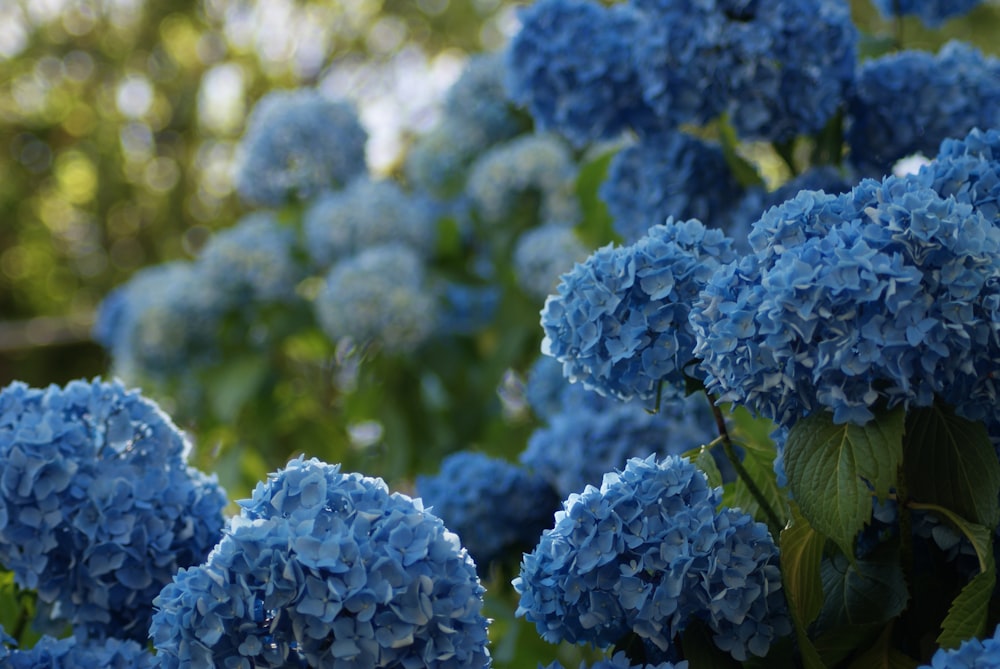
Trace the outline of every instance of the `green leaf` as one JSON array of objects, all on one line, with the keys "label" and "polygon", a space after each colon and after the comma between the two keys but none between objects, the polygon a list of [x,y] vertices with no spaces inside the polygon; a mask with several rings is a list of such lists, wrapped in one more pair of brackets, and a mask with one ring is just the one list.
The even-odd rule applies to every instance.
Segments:
[{"label": "green leaf", "polygon": [[[744,452],[742,462],[743,466],[762,494],[769,507],[779,516],[778,521],[786,524],[790,516],[787,490],[778,485],[773,463],[776,454],[772,446],[770,449],[740,445]],[[760,522],[768,522],[767,514],[763,513],[756,499],[742,480],[738,478],[732,485],[732,494],[726,505],[740,508]],[[772,527],[772,533],[779,533],[782,527]]]},{"label": "green leaf", "polygon": [[898,470],[901,463],[904,411],[900,408],[878,416],[864,426],[833,423],[831,413],[824,411],[817,412],[799,421],[791,428],[785,447],[785,468],[792,493],[810,524],[837,544],[845,555],[853,559],[853,544],[857,534],[870,519],[872,508],[872,493],[884,499],[896,483]]},{"label": "green leaf", "polygon": [[948,613],[941,626],[942,630],[937,639],[938,644],[944,648],[955,648],[963,641],[981,635],[986,631],[989,604],[996,582],[995,558],[993,552],[993,533],[988,527],[969,522],[949,509],[929,504],[911,503],[912,508],[932,511],[946,517],[972,544],[980,562],[980,573],[967,584],[953,601]]},{"label": "green leaf", "polygon": [[735,130],[724,116],[718,120],[717,125],[719,133],[720,144],[726,161],[733,175],[742,186],[746,187],[763,185],[764,181],[754,165],[739,155],[736,149],[739,143]]},{"label": "green leaf", "polygon": [[795,628],[804,665],[808,669],[821,669],[826,666],[807,635],[808,626],[820,611],[823,597],[822,583],[819,570],[825,538],[810,527],[793,502],[791,506],[791,523],[780,535],[780,545],[782,560],[782,580]]},{"label": "green leaf", "polygon": [[722,476],[710,448],[706,446],[702,446],[683,453],[693,464],[706,474],[709,484],[714,487],[723,486]]},{"label": "green leaf", "polygon": [[959,417],[948,407],[936,405],[932,407],[912,410],[906,421],[905,454],[905,467],[910,499],[943,507],[974,523],[988,527],[996,527],[1000,514],[997,491],[1000,487],[1000,463],[983,424]]},{"label": "green leaf", "polygon": [[889,623],[885,628],[875,643],[863,653],[855,658],[848,669],[914,669],[918,666],[919,662],[891,646],[893,624]]},{"label": "green leaf", "polygon": [[599,187],[605,179],[609,164],[617,151],[608,151],[581,167],[576,183],[576,193],[581,205],[583,220],[577,228],[582,241],[587,245],[596,248],[613,241],[620,241],[619,236],[613,231],[612,220],[605,204],[598,195]]},{"label": "green leaf", "polygon": [[844,624],[854,626],[882,625],[898,615],[905,609],[909,597],[906,581],[897,555],[893,552],[875,560],[856,560],[852,562],[842,555],[836,555],[824,561],[821,567],[824,595],[823,610],[820,617],[827,626]]},{"label": "green leaf", "polygon": [[221,421],[226,422],[234,421],[243,407],[258,391],[267,377],[269,370],[268,360],[262,356],[245,356],[229,360],[221,367],[211,371],[207,381],[210,390],[208,394],[214,415]]}]

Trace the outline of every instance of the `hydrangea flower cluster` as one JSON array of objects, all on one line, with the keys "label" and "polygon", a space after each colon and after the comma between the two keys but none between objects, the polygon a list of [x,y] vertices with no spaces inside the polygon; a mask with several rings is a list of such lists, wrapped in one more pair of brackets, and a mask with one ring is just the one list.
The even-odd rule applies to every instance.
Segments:
[{"label": "hydrangea flower cluster", "polygon": [[191,444],[155,404],[117,382],[106,383],[95,380],[36,390],[16,381],[0,393],[0,564],[13,572],[18,586],[37,591],[40,601],[50,605],[52,616],[69,623],[85,637],[146,639],[152,600],[178,569],[200,562],[219,538],[226,498],[217,481],[186,465]]},{"label": "hydrangea flower cluster", "polygon": [[688,221],[672,221],[650,228],[648,234],[629,247],[604,246],[563,276],[556,295],[549,296],[542,311],[543,352],[562,361],[566,378],[620,399],[653,399],[662,390],[664,397],[682,394],[694,355],[695,338],[687,319],[690,307],[717,267],[736,258],[730,241],[720,230],[709,230],[694,218]]},{"label": "hydrangea flower cluster", "polygon": [[477,285],[454,282],[446,282],[439,290],[440,300],[436,332],[441,335],[468,335],[478,332],[488,326],[497,314],[502,293],[496,285]]},{"label": "hydrangea flower cluster", "polygon": [[524,194],[536,194],[539,199],[539,210],[528,214],[537,217],[538,223],[556,223],[573,226],[581,217],[575,190],[577,168],[567,146],[553,134],[522,136],[495,146],[481,155],[472,167],[466,187],[466,194],[475,212],[485,223],[498,223],[509,219]]},{"label": "hydrangea flower cluster", "polygon": [[245,307],[294,299],[296,285],[306,276],[302,264],[296,256],[298,249],[295,227],[283,225],[272,212],[258,211],[245,216],[234,225],[218,232],[206,243],[198,257],[196,271],[200,272],[204,280],[227,296],[227,307],[239,306]]},{"label": "hydrangea flower cluster", "polygon": [[375,341],[386,351],[397,353],[411,351],[425,341],[435,330],[437,324],[435,299],[426,288],[424,263],[412,248],[399,244],[387,244],[368,248],[333,265],[314,301],[316,317],[325,334],[333,341],[348,337],[360,345]]},{"label": "hydrangea flower cluster", "polygon": [[848,159],[864,175],[878,178],[889,173],[894,162],[912,154],[934,155],[940,143],[947,138],[966,133],[976,127],[991,128],[1000,124],[1000,60],[986,56],[964,42],[948,42],[937,54],[910,50],[892,53],[866,61],[859,66],[854,86],[848,100],[845,139],[850,148]]},{"label": "hydrangea flower cluster", "polygon": [[913,15],[917,16],[924,25],[933,28],[939,27],[949,20],[966,14],[982,3],[982,0],[873,0],[873,3],[883,17],[890,18],[898,15],[902,16]]},{"label": "hydrangea flower cluster", "polygon": [[205,282],[193,263],[176,261],[142,269],[105,298],[99,307],[93,333],[94,339],[111,352],[116,374],[129,379],[144,376],[162,378],[188,366],[204,364],[214,359],[218,354],[217,334],[228,297],[215,284]]},{"label": "hydrangea flower cluster", "polygon": [[944,198],[912,176],[864,181],[849,193],[837,196],[807,191],[765,213],[749,236],[756,253],[719,269],[689,314],[699,341],[695,351],[707,373],[706,386],[724,401],[736,401],[785,426],[819,408],[831,411],[836,422],[866,423],[876,405],[928,406],[936,395],[973,417],[997,398],[989,378],[1000,361],[996,345],[996,310],[1000,300],[1000,231],[969,205]]},{"label": "hydrangea flower cluster", "polygon": [[735,509],[717,509],[722,491],[710,488],[704,474],[686,460],[672,455],[660,461],[652,457],[630,460],[621,472],[606,474],[600,488],[589,486],[580,494],[571,494],[534,551],[524,556],[520,576],[513,581],[520,598],[517,614],[533,622],[544,639],[551,642],[591,643],[605,649],[631,631],[643,640],[647,657],[670,659],[676,637],[695,619],[706,623],[717,646],[739,661],[766,654],[775,639],[792,631],[778,570],[778,550],[764,525]]},{"label": "hydrangea flower cluster", "polygon": [[485,619],[481,613],[484,593],[472,559],[438,517],[424,510],[421,500],[390,492],[382,480],[340,472],[340,466],[299,458],[258,485],[250,499],[240,502],[241,514],[231,520],[223,537],[203,564],[181,571],[153,602],[157,609],[149,632],[165,669],[186,666],[268,667],[302,666],[457,669],[490,666]]},{"label": "hydrangea flower cluster", "polygon": [[540,0],[518,12],[521,28],[507,48],[507,84],[512,99],[527,108],[541,129],[560,133],[577,145],[615,137],[630,128],[640,132],[658,125],[658,121],[643,101],[637,70],[632,59],[631,47],[641,14],[628,4],[606,7],[591,0]]},{"label": "hydrangea flower cluster", "polygon": [[360,123],[355,108],[347,102],[326,99],[319,91],[308,89],[271,92],[259,100],[250,115],[240,147],[241,154],[235,176],[236,189],[243,200],[249,204],[279,207],[291,198],[308,199],[325,190],[340,188],[367,170],[365,152],[367,133]]},{"label": "hydrangea flower cluster", "polygon": [[581,397],[582,392],[594,395],[574,384],[575,393],[568,389],[562,396],[562,410],[548,417],[547,425],[534,430],[519,460],[526,468],[542,476],[562,498],[582,490],[588,485],[598,485],[606,472],[622,469],[630,458],[647,456],[652,453],[660,455],[678,455],[710,442],[717,436],[715,423],[704,398],[694,395],[667,403],[654,415],[637,402],[624,403],[613,400],[598,401],[592,398]]},{"label": "hydrangea flower cluster", "polygon": [[7,651],[0,645],[0,661],[4,662],[5,669],[92,669],[98,667],[109,669],[153,669],[159,666],[157,658],[136,641],[128,640],[106,639],[102,641],[80,641],[73,637],[57,639],[44,635],[31,649]]},{"label": "hydrangea flower cluster", "polygon": [[695,3],[678,3],[667,0],[633,0],[633,4],[646,14],[638,23],[634,52],[645,101],[670,128],[685,123],[704,124],[726,112],[742,138],[783,141],[800,134],[808,134],[821,130],[837,111],[855,74],[857,32],[846,5],[836,0],[800,0],[776,3],[711,0]]},{"label": "hydrangea flower cluster", "polygon": [[958,648],[952,649],[939,648],[933,655],[929,664],[922,665],[917,669],[988,669],[992,667],[1000,666],[1000,626],[994,632],[993,636],[982,640],[974,638],[962,642]]},{"label": "hydrangea flower cluster", "polygon": [[[623,652],[617,652],[611,658],[599,660],[589,665],[589,669],[688,669],[689,665],[688,661],[672,662],[665,661],[657,664],[651,664],[635,665],[631,663],[627,655]],[[545,669],[563,669],[562,663],[555,661],[543,668]],[[579,669],[588,669],[588,665],[582,662]]]},{"label": "hydrangea flower cluster", "polygon": [[430,255],[436,242],[436,212],[427,199],[404,191],[397,182],[385,179],[358,178],[341,190],[324,193],[310,204],[303,218],[303,228],[309,256],[318,267],[327,268],[337,261],[368,248],[384,244],[397,243],[407,245],[425,257]]},{"label": "hydrangea flower cluster", "polygon": [[969,204],[989,221],[1000,222],[1000,133],[994,130],[984,133],[975,128],[964,140],[944,140],[937,158],[920,169],[917,180],[944,196],[954,197],[958,202]]},{"label": "hydrangea flower cluster", "polygon": [[512,556],[518,556],[536,544],[543,530],[550,527],[553,515],[560,505],[560,498],[544,478],[505,460],[470,451],[459,451],[443,459],[438,472],[430,476],[417,476],[416,492],[430,511],[441,518],[447,528],[457,534],[482,573],[492,562]]},{"label": "hydrangea flower cluster", "polygon": [[609,165],[607,178],[600,187],[599,194],[612,217],[614,230],[628,243],[635,242],[654,225],[662,224],[670,217],[678,219],[697,219],[712,227],[725,227],[726,215],[734,202],[743,196],[743,188],[733,175],[719,146],[680,131],[672,131],[650,135],[618,152]]},{"label": "hydrangea flower cluster", "polygon": [[519,236],[513,252],[513,265],[517,283],[527,295],[543,299],[556,288],[560,276],[571,269],[576,263],[585,259],[589,253],[572,228],[564,225],[549,223],[526,231]]}]

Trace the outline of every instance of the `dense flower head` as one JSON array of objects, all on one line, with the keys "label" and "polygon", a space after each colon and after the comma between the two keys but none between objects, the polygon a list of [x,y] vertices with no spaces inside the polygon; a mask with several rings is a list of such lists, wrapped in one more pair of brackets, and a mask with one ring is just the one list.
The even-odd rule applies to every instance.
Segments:
[{"label": "dense flower head", "polygon": [[613,138],[629,129],[641,132],[659,123],[644,102],[636,68],[631,56],[631,45],[641,15],[628,5],[604,6],[592,0],[540,0],[518,12],[521,28],[508,45],[506,54],[507,84],[512,98],[527,108],[541,129],[560,133],[578,146],[597,140]]},{"label": "dense flower head", "polygon": [[337,261],[371,247],[391,243],[407,245],[425,257],[430,255],[436,242],[436,213],[429,200],[403,190],[397,182],[387,179],[358,178],[342,190],[324,193],[311,203],[303,218],[304,234],[309,255],[317,266],[327,268]]},{"label": "dense flower head", "polygon": [[442,669],[489,667],[485,619],[481,613],[484,593],[472,559],[438,517],[425,510],[420,500],[389,491],[383,480],[340,472],[340,466],[298,458],[257,486],[251,499],[240,502],[241,514],[231,520],[223,537],[204,563],[179,572],[158,596],[150,635],[165,669],[184,666],[269,667],[434,667]]},{"label": "dense flower head", "polygon": [[488,145],[509,139],[525,130],[528,121],[515,108],[508,96],[505,81],[507,71],[504,52],[474,54],[468,59],[459,77],[446,91],[442,109],[442,124],[478,127]]},{"label": "dense flower head", "polygon": [[94,669],[98,667],[105,669],[153,669],[159,666],[157,658],[142,645],[132,640],[107,639],[100,641],[81,641],[73,637],[58,639],[48,636],[42,636],[31,649],[11,651],[6,659],[0,649],[0,660],[4,660],[4,669]]},{"label": "dense flower head", "polygon": [[1000,60],[986,56],[967,44],[952,40],[936,54],[911,50],[892,53],[863,62],[858,68],[857,79],[848,100],[845,138],[850,150],[847,159],[865,175],[879,177],[888,174],[896,161],[916,153],[933,156],[944,139],[967,133],[977,127],[1000,127]]},{"label": "dense flower head", "polygon": [[970,130],[964,138],[948,138],[942,141],[937,155],[937,159],[966,156],[971,155],[994,161],[1000,161],[1000,129],[991,128],[984,131],[978,127]]},{"label": "dense flower head", "polygon": [[543,299],[556,288],[560,276],[571,269],[578,262],[586,258],[589,252],[580,240],[573,228],[563,225],[550,223],[528,230],[521,234],[516,242],[513,254],[513,265],[517,283],[527,295]]},{"label": "dense flower head", "polygon": [[321,328],[332,341],[349,338],[360,344],[376,342],[387,351],[398,353],[411,351],[422,343],[436,330],[436,299],[426,288],[424,262],[412,248],[399,244],[386,244],[368,248],[333,265],[314,301],[314,309]]},{"label": "dense flower head", "polygon": [[[647,456],[652,453],[662,456],[682,454],[712,441],[717,434],[715,423],[704,397],[694,395],[663,403],[658,413],[651,413],[638,402],[626,403],[605,399],[603,403],[575,384],[562,395],[561,410],[547,417],[547,424],[534,431],[519,459],[526,468],[540,475],[564,498],[583,489],[588,485],[598,485],[605,473],[621,469],[630,458]],[[588,393],[592,397],[581,397],[581,393]]]},{"label": "dense flower head", "polygon": [[291,226],[282,224],[273,213],[265,211],[249,213],[231,227],[217,232],[204,246],[197,260],[197,270],[207,282],[229,297],[229,307],[245,307],[256,304],[290,300],[294,298],[296,285],[305,277],[305,271],[298,256],[298,246],[295,229]]},{"label": "dense flower head", "polygon": [[[671,662],[667,661],[654,664],[650,663],[639,665],[632,664],[625,652],[619,651],[610,658],[602,659],[588,665],[584,662],[580,665],[579,669],[688,669],[689,665],[688,661]],[[562,663],[555,661],[544,667],[544,669],[564,669]]]},{"label": "dense flower head", "polygon": [[650,135],[618,152],[609,165],[607,178],[600,187],[599,195],[607,205],[615,231],[628,243],[638,240],[654,225],[662,224],[669,218],[684,219],[695,218],[712,227],[723,227],[726,213],[743,194],[743,188],[733,175],[719,146],[680,131]]},{"label": "dense flower head", "polygon": [[240,148],[241,154],[235,174],[236,189],[243,200],[254,205],[280,206],[290,199],[309,199],[324,190],[340,188],[356,177],[367,172],[365,153],[367,133],[360,123],[355,108],[347,102],[328,99],[312,88],[271,92],[259,100],[250,114]]},{"label": "dense flower head", "polygon": [[206,363],[214,359],[218,353],[216,340],[220,321],[228,301],[228,296],[215,285],[205,281],[194,263],[175,261],[142,269],[108,295],[99,306],[93,337],[111,353],[116,374],[124,378],[150,377],[159,378],[174,373],[181,369]]},{"label": "dense flower head", "polygon": [[669,657],[675,638],[693,619],[703,621],[712,632],[715,643],[738,660],[765,655],[774,639],[791,631],[778,568],[778,550],[765,527],[739,511],[727,508],[717,511],[722,489],[711,489],[704,474],[685,459],[671,455],[661,460],[651,457],[631,459],[621,471],[606,474],[599,488],[589,485],[582,493],[570,495],[533,552],[524,556],[520,576],[513,581],[520,598],[517,614],[535,623],[538,632],[549,642],[591,643],[605,649],[631,631],[642,639],[650,657]]},{"label": "dense flower head", "polygon": [[873,0],[873,3],[883,17],[916,15],[924,25],[933,28],[941,27],[947,20],[964,15],[982,3],[984,0]]},{"label": "dense flower head", "polygon": [[733,260],[732,242],[719,230],[708,230],[698,220],[672,221],[654,227],[634,244],[622,247],[604,246],[563,276],[556,295],[549,296],[542,311],[543,352],[563,362],[565,376],[600,392],[623,399],[653,399],[661,390],[666,398],[683,393],[696,340],[687,319],[690,306],[719,265]]},{"label": "dense flower head", "polygon": [[575,190],[577,168],[568,147],[556,136],[549,134],[534,134],[521,136],[495,146],[480,156],[472,166],[466,186],[466,194],[474,211],[487,223],[498,223],[506,220],[529,198],[537,197],[538,209],[527,214],[536,217],[536,223],[575,224],[581,216]]},{"label": "dense flower head", "polygon": [[34,389],[16,381],[0,393],[0,564],[14,573],[15,582],[21,587],[37,591],[40,600],[50,606],[53,616],[93,638],[115,637],[145,640],[153,598],[179,568],[200,562],[220,537],[226,496],[215,480],[186,465],[190,443],[158,407],[135,391],[128,391],[119,383],[95,381]]},{"label": "dense flower head", "polygon": [[460,451],[444,458],[437,474],[418,476],[416,480],[416,493],[433,513],[441,518],[447,528],[456,533],[482,572],[494,561],[520,555],[536,544],[543,530],[550,527],[553,515],[560,505],[560,497],[544,478],[505,460],[470,451]]},{"label": "dense flower head", "polygon": [[942,144],[940,153],[934,160],[920,168],[917,179],[923,184],[945,197],[951,196],[959,202],[968,204],[990,221],[1000,224],[1000,133],[994,130],[987,133],[974,130],[963,140],[945,140]]},{"label": "dense flower head", "polygon": [[974,638],[963,641],[958,648],[947,649],[939,648],[933,655],[929,664],[922,665],[917,669],[989,669],[1000,665],[1000,627],[997,627],[992,636],[982,640]]},{"label": "dense flower head", "polygon": [[693,3],[679,3],[668,0],[633,0],[632,4],[648,15],[640,21],[636,37],[635,56],[645,101],[670,128],[687,122],[702,125],[727,112],[738,134],[743,138],[783,141],[820,130],[835,115],[854,76],[857,34],[846,5],[836,0],[797,0],[793,2],[747,2],[739,0],[703,0]]},{"label": "dense flower head", "polygon": [[745,404],[782,425],[821,408],[832,412],[834,421],[863,424],[872,418],[875,405],[929,406],[939,396],[973,419],[981,416],[997,395],[991,376],[1000,358],[997,354],[996,309],[1000,279],[1000,230],[968,205],[940,195],[922,184],[918,175],[864,181],[849,193],[837,196],[807,191],[765,213],[749,236],[756,253],[719,269],[691,311],[691,322],[698,337],[697,353],[707,374],[706,386],[723,400]]}]

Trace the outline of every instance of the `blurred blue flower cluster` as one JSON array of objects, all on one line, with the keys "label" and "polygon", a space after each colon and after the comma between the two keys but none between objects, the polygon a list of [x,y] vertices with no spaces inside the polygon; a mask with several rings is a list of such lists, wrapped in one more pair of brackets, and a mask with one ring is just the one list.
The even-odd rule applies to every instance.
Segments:
[{"label": "blurred blue flower cluster", "polygon": [[670,131],[651,135],[619,151],[609,165],[607,177],[601,185],[599,193],[612,217],[614,230],[628,243],[636,242],[654,225],[662,224],[670,217],[678,219],[697,219],[711,227],[728,229],[727,213],[742,196],[744,189],[734,176],[719,146],[679,131]]},{"label": "blurred blue flower cluster", "polygon": [[437,474],[417,476],[415,485],[416,493],[432,513],[441,518],[447,528],[457,534],[483,574],[487,573],[490,563],[513,557],[518,560],[522,552],[535,546],[543,530],[551,526],[553,515],[559,507],[561,498],[544,478],[505,460],[470,451],[460,451],[443,458]]},{"label": "blurred blue flower cluster", "polygon": [[341,188],[356,177],[366,172],[365,149],[368,137],[353,106],[344,101],[327,99],[319,91],[308,89],[269,92],[256,104],[247,122],[247,128],[240,146],[241,154],[235,176],[235,186],[243,200],[251,205],[279,206],[289,201],[314,197],[324,190]]},{"label": "blurred blue flower cluster", "polygon": [[424,510],[421,500],[390,492],[382,480],[341,472],[339,466],[298,458],[257,486],[250,500],[241,501],[241,514],[230,521],[222,539],[203,564],[181,571],[159,594],[150,632],[162,667],[203,666],[252,667],[420,667],[452,669],[490,666],[485,619],[482,615],[483,593],[472,559],[438,517]]},{"label": "blurred blue flower cluster", "polygon": [[630,459],[622,471],[606,474],[600,488],[589,486],[581,493],[570,496],[533,553],[525,554],[520,575],[513,583],[521,598],[516,614],[534,622],[540,635],[549,642],[590,643],[605,649],[631,632],[642,639],[648,659],[671,660],[677,637],[695,619],[707,624],[718,647],[739,661],[766,654],[774,640],[791,632],[778,566],[778,550],[765,527],[736,509],[718,509],[721,491],[710,488],[703,473],[682,457]]},{"label": "blurred blue flower cluster", "polygon": [[653,399],[660,393],[667,398],[683,393],[694,357],[694,335],[688,322],[689,307],[719,265],[735,259],[731,241],[719,230],[708,230],[697,219],[685,221],[669,221],[650,229],[646,236],[629,246],[604,246],[562,277],[557,294],[549,297],[542,312],[543,352],[562,361],[566,378],[620,399]]},{"label": "blurred blue flower cluster", "polygon": [[531,297],[543,299],[555,290],[561,275],[570,271],[576,263],[585,259],[589,254],[587,247],[582,243],[572,227],[553,223],[549,223],[523,232],[516,241],[512,260],[516,279],[522,290]]},{"label": "blurred blue flower cluster", "polygon": [[71,625],[81,638],[146,639],[153,599],[179,568],[199,563],[218,540],[227,498],[215,479],[187,465],[190,443],[158,407],[135,391],[126,391],[122,385],[94,380],[36,390],[16,381],[0,392],[0,562],[20,587],[36,591],[45,611],[55,622]]},{"label": "blurred blue flower cluster", "polygon": [[966,43],[953,41],[943,46],[938,53],[910,50],[890,53],[861,63],[847,103],[845,139],[850,149],[847,158],[863,175],[878,178],[890,173],[895,162],[917,152],[932,158],[943,139],[964,135],[975,127],[990,128],[1000,125],[1000,61],[993,57],[988,57]]},{"label": "blurred blue flower cluster", "polygon": [[873,0],[873,4],[884,17],[908,16],[915,15],[925,25],[933,28],[942,26],[947,20],[964,15],[981,4],[984,0]]},{"label": "blurred blue flower cluster", "polygon": [[[627,655],[623,652],[619,652],[614,654],[611,658],[599,660],[589,665],[582,662],[579,669],[614,669],[688,669],[689,665],[687,661],[682,661],[674,663],[670,662],[663,662],[656,664],[646,664],[640,665],[632,664]],[[544,669],[564,669],[562,664],[556,661],[544,667]]]},{"label": "blurred blue flower cluster", "polygon": [[[153,669],[160,666],[157,658],[142,645],[135,641],[129,640],[106,639],[101,641],[81,641],[73,637],[58,640],[44,635],[30,650],[8,650],[0,644],[0,659],[5,669],[93,669],[99,667],[106,669]],[[0,637],[4,636],[0,627]]]},{"label": "blurred blue flower cluster", "polygon": [[835,422],[863,424],[872,418],[875,405],[929,406],[937,395],[969,414],[983,413],[983,403],[996,400],[990,376],[1000,361],[995,346],[1000,279],[1000,231],[970,205],[946,198],[922,184],[920,175],[863,181],[849,193],[837,196],[807,191],[765,213],[749,236],[756,253],[719,269],[690,313],[699,340],[695,352],[707,373],[706,386],[726,401],[737,401],[785,425],[822,407],[833,412]]}]

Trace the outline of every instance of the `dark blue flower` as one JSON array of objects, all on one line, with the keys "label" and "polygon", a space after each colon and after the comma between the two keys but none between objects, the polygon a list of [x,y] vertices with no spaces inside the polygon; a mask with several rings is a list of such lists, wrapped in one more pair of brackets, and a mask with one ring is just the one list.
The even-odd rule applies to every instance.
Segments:
[{"label": "dark blue flower", "polygon": [[962,642],[958,648],[951,649],[939,648],[933,655],[929,664],[922,665],[917,669],[987,669],[991,667],[1000,666],[1000,626],[994,631],[993,636],[982,640],[974,638]]},{"label": "dark blue flower", "polygon": [[360,123],[354,108],[348,102],[329,100],[316,90],[298,89],[271,92],[259,100],[250,115],[240,147],[241,154],[235,176],[236,188],[242,199],[251,204],[278,206],[291,199],[309,199],[324,190],[341,188],[354,178],[366,172],[365,151],[367,133]]},{"label": "dark blue flower", "polygon": [[[11,651],[9,656],[4,661],[4,669],[93,669],[99,667],[109,669],[152,669],[159,666],[158,659],[143,646],[132,640],[107,639],[100,641],[80,641],[73,637],[57,639],[44,635],[31,649]],[[0,659],[4,659],[1,650]]]},{"label": "dark blue flower", "polygon": [[314,309],[321,328],[333,342],[348,337],[360,345],[376,342],[387,351],[399,353],[413,350],[433,334],[437,325],[435,297],[427,290],[423,261],[411,247],[393,243],[369,248],[332,266],[314,302]]},{"label": "dark blue flower", "polygon": [[681,222],[671,220],[651,228],[646,236],[625,247],[605,246],[562,276],[557,295],[549,296],[542,311],[543,352],[563,362],[565,376],[601,393],[624,399],[653,399],[662,390],[665,397],[682,394],[693,358],[694,334],[688,322],[689,307],[720,264],[733,260],[732,242],[718,230],[709,230],[695,219]]},{"label": "dark blue flower", "polygon": [[932,158],[943,140],[966,133],[977,127],[992,127],[1000,125],[1000,65],[995,58],[985,56],[973,47],[960,42],[948,42],[937,55],[921,51],[901,51],[866,61],[860,65],[847,107],[845,140],[850,148],[848,158],[863,174],[877,178],[889,173],[895,162],[917,152]]},{"label": "dark blue flower", "polygon": [[659,123],[643,100],[636,67],[630,54],[638,22],[643,17],[627,4],[606,7],[590,0],[539,0],[518,13],[521,29],[512,39],[506,51],[507,85],[512,99],[526,107],[541,129],[560,133],[579,146],[596,140],[613,138],[630,129],[640,132]]},{"label": "dark blue flower", "polygon": [[339,466],[299,458],[257,486],[251,499],[242,501],[240,515],[230,521],[223,538],[202,565],[180,571],[155,600],[156,610],[150,632],[162,666],[329,667],[433,667],[443,669],[490,666],[485,619],[481,613],[484,593],[473,561],[438,517],[424,510],[421,500],[390,492],[382,480],[340,472]]},{"label": "dark blue flower", "polygon": [[890,18],[896,16],[916,15],[924,25],[933,28],[941,27],[947,20],[964,15],[982,3],[984,0],[873,0],[873,3],[883,17]]},{"label": "dark blue flower", "polygon": [[185,464],[191,444],[157,406],[134,391],[127,391],[118,383],[73,381],[64,388],[32,389],[16,381],[0,393],[0,564],[13,572],[17,585],[35,591],[54,616],[93,638],[115,637],[145,640],[153,598],[179,568],[200,562],[219,538],[226,499],[217,482]]},{"label": "dark blue flower", "polygon": [[[650,663],[639,665],[632,664],[627,655],[623,652],[619,651],[609,658],[599,660],[589,665],[584,662],[580,665],[579,669],[688,669],[689,661]],[[544,667],[544,669],[563,669],[562,663],[556,661]]]},{"label": "dark blue flower", "polygon": [[732,174],[720,147],[683,132],[677,131],[650,135],[618,152],[610,163],[607,177],[600,187],[599,194],[612,217],[614,229],[628,244],[638,240],[654,225],[662,224],[670,217],[680,220],[694,218],[711,227],[724,228],[726,213],[743,194],[743,188]]},{"label": "dark blue flower", "polygon": [[520,576],[512,582],[520,597],[517,614],[535,623],[539,633],[549,642],[591,643],[605,649],[631,631],[640,637],[653,656],[670,652],[677,637],[693,619],[707,624],[717,645],[738,660],[767,654],[773,640],[792,631],[778,573],[778,550],[765,527],[739,511],[725,508],[717,512],[722,490],[709,488],[706,477],[687,460],[672,455],[660,461],[654,456],[629,460],[622,472],[606,474],[600,488],[589,486],[580,494],[571,494],[534,551],[524,556]]},{"label": "dark blue flower", "polygon": [[543,530],[550,527],[554,513],[559,507],[560,497],[544,478],[510,462],[471,451],[460,451],[443,459],[438,472],[430,476],[417,476],[416,492],[428,508],[444,522],[446,527],[456,533],[482,572],[493,562],[513,556],[518,557],[536,544]]}]

